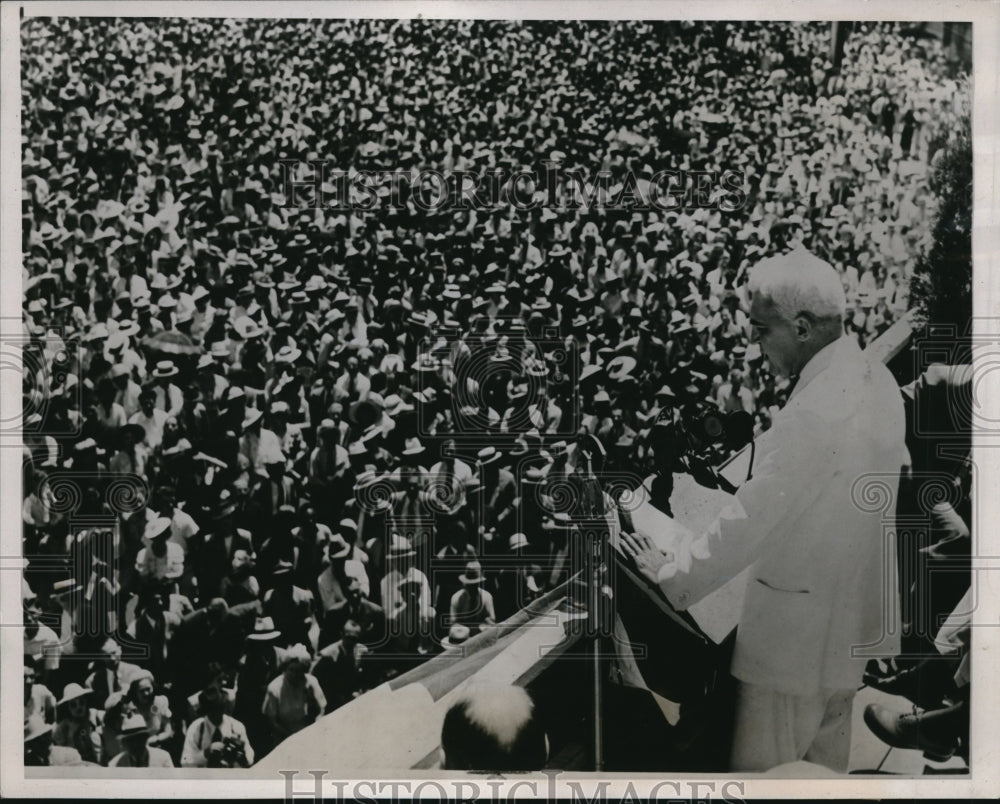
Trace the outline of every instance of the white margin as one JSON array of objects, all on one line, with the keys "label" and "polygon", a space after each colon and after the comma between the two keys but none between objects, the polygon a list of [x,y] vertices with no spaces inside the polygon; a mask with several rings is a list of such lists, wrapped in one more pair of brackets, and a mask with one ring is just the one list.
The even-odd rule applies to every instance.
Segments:
[{"label": "white margin", "polygon": [[[770,0],[766,3],[716,0],[695,5],[689,0],[621,0],[613,4],[600,0],[517,2],[402,2],[395,0],[372,2],[150,2],[145,1],[0,3],[0,180],[0,312],[5,330],[21,317],[19,14],[23,5],[25,16],[131,16],[298,17],[584,19],[712,19],[972,21],[973,25],[975,189],[974,242],[976,336],[993,336],[995,353],[1000,358],[1000,197],[1000,165],[997,145],[1000,128],[1000,4],[995,0],[899,0],[840,0],[836,3],[811,0]],[[568,781],[580,780],[589,795],[597,778],[610,782],[604,793],[610,801],[622,797],[631,781],[640,795],[658,782],[680,783],[682,791],[692,791],[691,782],[711,780],[744,782],[741,798],[920,797],[994,797],[1000,788],[1000,687],[993,659],[1000,650],[1000,628],[979,628],[974,638],[971,779],[854,777],[831,780],[780,780],[750,776],[582,774],[560,776],[557,793],[569,797]],[[196,778],[148,779],[146,771],[133,771],[130,778],[24,780],[21,767],[22,721],[8,714],[0,719],[0,783],[3,796],[48,797],[284,797],[284,779],[254,779],[250,773],[208,771]],[[0,576],[0,712],[14,712],[22,693],[19,672],[20,631],[8,624],[20,617],[20,586],[4,570]],[[976,437],[973,456],[980,475],[975,532],[981,556],[1000,556],[1000,517],[989,490],[1000,489],[1000,443]],[[0,450],[0,558],[20,553],[20,452],[6,442]],[[999,358],[976,364],[976,401],[981,416],[1000,432],[1000,370]],[[975,622],[1000,626],[1000,578],[985,572],[978,576],[981,598]],[[0,408],[4,417],[20,406],[20,378],[15,371],[0,370]],[[385,794],[392,792],[391,780],[438,778],[450,792],[458,775],[395,772],[364,777],[381,780]],[[533,773],[509,782],[504,790],[521,799],[529,788],[509,789],[533,779],[543,795],[549,790],[547,776]],[[296,789],[310,787],[309,768],[301,768]],[[490,776],[470,777],[486,792]],[[327,777],[324,791],[333,799],[332,777]],[[674,797],[670,786],[660,796]]]}]

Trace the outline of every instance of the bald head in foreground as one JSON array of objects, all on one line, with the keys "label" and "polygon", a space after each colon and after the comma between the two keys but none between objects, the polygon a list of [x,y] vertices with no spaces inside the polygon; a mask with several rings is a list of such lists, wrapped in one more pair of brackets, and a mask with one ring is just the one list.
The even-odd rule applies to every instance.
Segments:
[{"label": "bald head in foreground", "polygon": [[442,726],[441,743],[444,770],[497,771],[529,771],[542,769],[548,757],[548,739],[536,713],[534,703],[524,688],[514,686],[480,685],[469,688],[449,709]]}]

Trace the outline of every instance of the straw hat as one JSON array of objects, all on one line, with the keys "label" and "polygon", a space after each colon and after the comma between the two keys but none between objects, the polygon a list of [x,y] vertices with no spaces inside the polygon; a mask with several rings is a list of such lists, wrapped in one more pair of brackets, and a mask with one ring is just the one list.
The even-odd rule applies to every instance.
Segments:
[{"label": "straw hat", "polygon": [[163,379],[173,377],[180,373],[173,361],[168,360],[158,361],[152,375],[156,378]]},{"label": "straw hat", "polygon": [[466,642],[471,637],[471,632],[468,626],[456,623],[450,627],[448,636],[442,639],[442,646],[447,648],[460,645]]},{"label": "straw hat", "polygon": [[90,695],[93,691],[75,682],[71,682],[64,687],[62,698],[59,700],[57,705],[61,706],[69,701]]},{"label": "straw hat", "polygon": [[385,556],[389,559],[400,559],[415,556],[417,552],[413,549],[410,540],[393,532],[390,536],[390,541],[389,548]]},{"label": "straw hat", "polygon": [[617,381],[630,374],[635,369],[637,362],[635,358],[627,355],[621,355],[610,360],[607,364],[605,370],[610,380]]},{"label": "straw hat", "polygon": [[171,527],[171,520],[166,517],[158,517],[148,522],[144,530],[143,538],[151,540],[167,534]]},{"label": "straw hat", "polygon": [[477,454],[477,461],[482,466],[487,466],[497,462],[502,458],[501,453],[494,447],[490,446],[479,450]]}]

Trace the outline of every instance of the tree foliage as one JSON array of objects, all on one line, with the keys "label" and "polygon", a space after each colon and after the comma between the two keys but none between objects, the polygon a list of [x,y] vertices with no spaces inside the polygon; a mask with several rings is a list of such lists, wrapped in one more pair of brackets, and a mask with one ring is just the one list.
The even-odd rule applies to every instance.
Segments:
[{"label": "tree foliage", "polygon": [[971,247],[973,180],[971,127],[969,117],[965,116],[961,125],[947,144],[930,179],[929,185],[939,202],[931,243],[917,261],[910,284],[910,306],[915,312],[917,323],[932,327],[954,327],[954,334],[959,337],[971,335],[972,307],[972,251]]}]

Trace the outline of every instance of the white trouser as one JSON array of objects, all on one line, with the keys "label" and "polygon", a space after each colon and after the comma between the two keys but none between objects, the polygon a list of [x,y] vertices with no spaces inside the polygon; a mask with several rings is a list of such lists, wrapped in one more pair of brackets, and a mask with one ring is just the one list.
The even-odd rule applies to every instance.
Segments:
[{"label": "white trouser", "polygon": [[850,752],[852,707],[856,689],[826,689],[815,695],[803,696],[784,694],[762,686],[739,682],[731,759],[731,771],[762,772],[779,765],[803,760],[825,766],[839,772],[846,772]]}]

